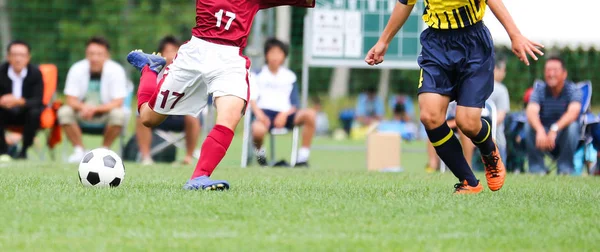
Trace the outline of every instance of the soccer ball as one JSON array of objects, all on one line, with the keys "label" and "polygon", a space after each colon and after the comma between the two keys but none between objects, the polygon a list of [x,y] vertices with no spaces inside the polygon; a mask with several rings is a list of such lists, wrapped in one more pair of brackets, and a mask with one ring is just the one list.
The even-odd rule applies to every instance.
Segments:
[{"label": "soccer ball", "polygon": [[117,187],[123,182],[125,171],[124,165],[120,157],[114,152],[108,149],[103,148],[99,148],[91,151],[86,154],[80,163],[78,171],[80,182],[87,187]]}]

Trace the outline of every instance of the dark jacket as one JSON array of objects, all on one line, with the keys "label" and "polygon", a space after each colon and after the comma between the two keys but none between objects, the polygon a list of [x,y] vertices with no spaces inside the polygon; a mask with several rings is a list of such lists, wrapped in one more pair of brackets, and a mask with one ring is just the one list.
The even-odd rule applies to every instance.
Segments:
[{"label": "dark jacket", "polygon": [[[25,99],[25,108],[39,108],[43,106],[43,91],[44,89],[42,75],[38,67],[34,65],[30,64],[27,67],[28,72],[23,82],[22,98]],[[3,63],[0,67],[0,96],[12,93],[12,80],[8,77],[8,73],[9,63]]]}]

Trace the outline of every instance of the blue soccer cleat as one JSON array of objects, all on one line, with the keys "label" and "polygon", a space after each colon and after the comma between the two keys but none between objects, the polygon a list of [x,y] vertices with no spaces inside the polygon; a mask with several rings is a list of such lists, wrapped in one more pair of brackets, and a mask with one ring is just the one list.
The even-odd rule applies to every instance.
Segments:
[{"label": "blue soccer cleat", "polygon": [[127,58],[128,62],[138,70],[141,71],[144,66],[148,65],[151,70],[158,74],[162,70],[166,64],[166,59],[159,54],[149,54],[145,53],[141,50],[134,50],[128,54]]},{"label": "blue soccer cleat", "polygon": [[212,180],[207,176],[202,176],[190,180],[185,184],[183,188],[187,190],[217,190],[221,191],[229,189],[229,185],[227,181],[221,180]]}]

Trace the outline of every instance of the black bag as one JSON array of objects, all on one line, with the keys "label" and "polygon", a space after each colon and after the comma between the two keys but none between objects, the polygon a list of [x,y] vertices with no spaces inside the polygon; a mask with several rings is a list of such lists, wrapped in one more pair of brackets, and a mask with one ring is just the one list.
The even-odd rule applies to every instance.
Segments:
[{"label": "black bag", "polygon": [[[123,159],[126,161],[136,162],[137,156],[139,152],[139,147],[137,143],[136,135],[133,135],[127,143],[125,147],[123,155]],[[171,145],[163,150],[163,151],[156,154],[151,157],[156,162],[163,162],[170,163],[176,161],[176,156],[177,148],[173,145]],[[160,137],[153,131],[152,137],[152,141],[151,148],[152,148],[166,141]]]}]

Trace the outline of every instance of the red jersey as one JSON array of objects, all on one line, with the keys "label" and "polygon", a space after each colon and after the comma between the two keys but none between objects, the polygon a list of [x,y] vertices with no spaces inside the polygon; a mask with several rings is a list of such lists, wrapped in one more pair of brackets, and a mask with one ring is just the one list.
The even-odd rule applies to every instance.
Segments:
[{"label": "red jersey", "polygon": [[196,0],[196,25],[192,30],[193,36],[218,44],[234,46],[244,48],[247,43],[247,38],[251,30],[253,20],[256,14],[259,10],[283,5],[287,5],[305,7],[314,7],[316,0],[313,0],[311,4],[307,3],[307,0]]}]

